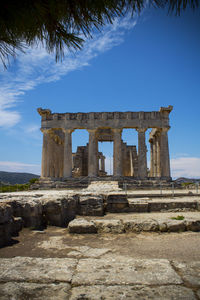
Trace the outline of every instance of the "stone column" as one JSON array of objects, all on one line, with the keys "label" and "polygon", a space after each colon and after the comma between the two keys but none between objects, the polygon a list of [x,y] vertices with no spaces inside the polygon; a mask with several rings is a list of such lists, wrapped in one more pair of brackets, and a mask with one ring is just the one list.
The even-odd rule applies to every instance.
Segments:
[{"label": "stone column", "polygon": [[160,134],[160,149],[161,167],[161,177],[168,178],[170,178],[170,163],[169,152],[168,137],[168,133],[169,128],[162,128]]},{"label": "stone column", "polygon": [[63,171],[63,177],[66,178],[70,178],[72,175],[72,142],[71,133],[74,131],[71,129],[63,129],[64,135],[64,148]]},{"label": "stone column", "polygon": [[157,177],[157,149],[156,138],[157,137],[153,136],[153,177]]},{"label": "stone column", "polygon": [[154,149],[153,144],[153,139],[152,137],[149,141],[150,145],[150,177],[151,177],[155,176],[152,174],[154,174],[154,170],[153,155],[154,157],[153,153]]},{"label": "stone column", "polygon": [[43,140],[42,157],[41,171],[41,175],[42,179],[44,177],[49,177],[49,171],[48,173],[49,169],[48,162],[49,161],[48,156],[49,155],[48,151],[49,135],[49,130],[43,129],[41,129],[41,130],[43,134]]},{"label": "stone column", "polygon": [[101,158],[101,169],[104,173],[105,171],[105,156],[102,155]]},{"label": "stone column", "polygon": [[160,177],[161,175],[161,160],[160,145],[160,132],[158,131],[156,135],[156,147],[157,151],[156,152],[156,171],[157,177]]},{"label": "stone column", "polygon": [[122,141],[121,139],[122,129],[112,129],[114,134],[114,143],[113,160],[113,175],[116,176],[122,176]]},{"label": "stone column", "polygon": [[138,134],[138,177],[142,179],[145,179],[143,178],[147,177],[147,162],[146,153],[147,151],[145,139],[145,134],[146,128],[137,128]]},{"label": "stone column", "polygon": [[88,130],[89,134],[89,141],[88,158],[88,176],[91,177],[96,176],[98,175],[98,171],[97,166],[98,168],[97,162],[98,156],[97,158],[98,150],[98,142],[96,136],[96,130],[92,129],[94,130]]}]

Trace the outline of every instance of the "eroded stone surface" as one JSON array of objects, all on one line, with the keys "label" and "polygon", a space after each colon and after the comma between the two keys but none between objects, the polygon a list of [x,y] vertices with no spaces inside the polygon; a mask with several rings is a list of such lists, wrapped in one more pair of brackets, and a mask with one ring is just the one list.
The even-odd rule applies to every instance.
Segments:
[{"label": "eroded stone surface", "polygon": [[95,219],[94,222],[97,228],[98,232],[105,233],[123,233],[124,231],[124,226],[121,220],[109,219],[111,220],[105,220]]},{"label": "eroded stone surface", "polygon": [[6,258],[0,259],[0,282],[17,281],[26,282],[26,281],[30,282],[41,283],[61,281],[64,282],[70,282],[72,278],[77,262],[75,259],[67,258],[69,259],[55,258],[49,258],[41,259],[43,258],[20,257],[11,258],[7,259]]},{"label": "eroded stone surface", "polygon": [[157,287],[137,286],[131,286],[117,285],[111,286],[99,285],[94,286],[88,286],[74,287],[72,290],[72,294],[69,300],[78,300],[82,299],[93,300],[105,299],[108,300],[137,299],[142,300],[147,299],[152,300],[150,299],[181,300],[192,300],[196,299],[196,298],[192,290],[181,286],[173,286],[175,285]]},{"label": "eroded stone surface", "polygon": [[72,221],[69,224],[68,228],[70,233],[96,233],[97,231],[97,229],[94,223],[90,221],[88,221],[84,219],[76,219]]},{"label": "eroded stone surface", "polygon": [[168,261],[164,259],[146,260],[134,259],[126,257],[118,256],[114,256],[114,258],[111,254],[109,258],[99,259],[84,259],[80,260],[77,267],[77,271],[73,278],[72,283],[75,285],[80,285],[80,283],[84,285],[98,285],[105,284],[103,285],[126,284],[140,284],[151,285],[155,284],[159,285],[166,284],[181,284],[182,280],[175,272]]},{"label": "eroded stone surface", "polygon": [[68,283],[62,283],[56,284],[54,283],[50,284],[46,284],[30,283],[9,282],[7,283],[1,283],[0,286],[0,299],[3,300],[36,300],[41,299],[39,300],[44,300],[48,299],[53,300],[57,299],[58,300],[65,300],[69,299],[69,291],[71,287]]},{"label": "eroded stone surface", "polygon": [[184,281],[185,281],[191,285],[192,286],[196,286],[200,287],[200,262],[186,262],[188,263],[173,261],[173,264],[180,274]]}]

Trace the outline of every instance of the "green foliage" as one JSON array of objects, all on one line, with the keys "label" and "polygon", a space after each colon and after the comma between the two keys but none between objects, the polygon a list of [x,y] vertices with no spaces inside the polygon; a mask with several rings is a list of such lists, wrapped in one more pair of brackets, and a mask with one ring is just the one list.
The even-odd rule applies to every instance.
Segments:
[{"label": "green foliage", "polygon": [[175,217],[171,217],[172,220],[184,220],[184,216],[180,215],[179,215]]},{"label": "green foliage", "polygon": [[184,182],[180,184],[184,187],[190,186],[188,185],[193,185],[195,183],[191,182]]},{"label": "green foliage", "polygon": [[[124,16],[127,12],[136,13],[140,13],[147,4],[146,0],[79,0],[75,1],[69,0],[22,0],[18,1],[9,0],[5,1],[1,1],[0,18],[0,59],[6,68],[10,55],[15,57],[16,51],[25,51],[27,47],[35,44],[42,43],[50,54],[55,51],[56,60],[64,58],[64,45],[71,49],[79,49],[83,46],[84,38],[92,36],[94,29],[100,30],[102,26],[108,23],[112,23],[116,16]],[[163,9],[167,6],[169,11],[179,14],[189,6],[194,9],[198,7],[198,0],[150,0],[148,5]]]},{"label": "green foliage", "polygon": [[37,182],[38,181],[40,180],[37,178],[33,178],[29,180],[29,184],[33,184]]},{"label": "green foliage", "polygon": [[28,183],[26,184],[22,184],[8,185],[4,185],[0,186],[0,192],[4,193],[5,192],[11,192],[22,191],[29,190],[30,186],[30,184]]}]

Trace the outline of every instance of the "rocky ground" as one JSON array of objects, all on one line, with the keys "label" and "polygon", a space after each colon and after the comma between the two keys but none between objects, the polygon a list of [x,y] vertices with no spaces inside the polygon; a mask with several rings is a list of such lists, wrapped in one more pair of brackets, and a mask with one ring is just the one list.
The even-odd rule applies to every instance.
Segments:
[{"label": "rocky ground", "polygon": [[190,232],[178,233],[144,233],[136,234],[132,233],[120,235],[116,234],[102,234],[70,235],[65,228],[50,227],[43,231],[35,231],[24,228],[16,239],[16,243],[11,246],[0,249],[0,299],[56,299],[158,299],[200,299],[200,240],[199,233]]},{"label": "rocky ground", "polygon": [[0,300],[59,299],[93,300],[100,299],[200,299],[200,196],[195,194],[196,191],[176,191],[176,196],[169,191],[163,191],[161,195],[159,190],[149,191],[134,191],[127,194],[123,191],[109,191],[109,186],[105,187],[105,191],[95,191],[95,185],[81,191],[36,191],[20,193],[0,194],[0,258]]}]

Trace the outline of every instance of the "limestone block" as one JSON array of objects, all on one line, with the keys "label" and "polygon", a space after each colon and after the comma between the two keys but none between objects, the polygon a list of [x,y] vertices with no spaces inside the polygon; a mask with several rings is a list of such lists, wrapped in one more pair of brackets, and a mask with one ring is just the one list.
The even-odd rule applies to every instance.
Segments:
[{"label": "limestone block", "polygon": [[97,228],[93,222],[85,220],[86,219],[75,219],[69,223],[68,228],[70,233],[82,233],[97,233]]},{"label": "limestone block", "polygon": [[155,220],[150,219],[145,221],[142,223],[142,230],[145,231],[157,231],[159,230],[159,226],[157,221]]},{"label": "limestone block", "polygon": [[148,212],[148,203],[143,202],[145,203],[143,203],[131,201],[129,201],[129,210],[127,211],[132,212],[140,212],[138,213]]},{"label": "limestone block", "polygon": [[167,227],[169,232],[181,232],[186,230],[186,228],[185,224],[183,220],[168,220],[167,223]]},{"label": "limestone block", "polygon": [[8,221],[7,223],[1,224],[0,225],[0,247],[2,247],[9,244],[11,242],[12,236],[12,227],[10,223]]},{"label": "limestone block", "polygon": [[55,284],[55,283],[48,284],[30,283],[9,282],[7,283],[0,284],[0,299],[2,300],[6,300],[10,299],[17,300],[27,299],[36,300],[40,299],[41,300],[47,300],[45,299],[53,300],[57,299],[58,300],[69,299],[69,293],[70,285],[67,283],[59,283]]},{"label": "limestone block", "polygon": [[162,259],[156,259],[152,260],[146,259],[134,259],[129,257],[123,256],[115,256],[111,255],[105,258],[93,259],[81,259],[78,264],[76,273],[73,277],[72,282],[73,285],[92,285],[128,285],[128,284],[135,285],[139,284],[146,285],[158,285],[181,284],[182,281],[178,274],[174,271],[170,264],[168,260]]},{"label": "limestone block", "polygon": [[69,258],[66,259],[62,258],[44,258],[20,257],[8,258],[10,259],[2,258],[0,260],[0,282],[5,282],[14,281],[21,282],[44,283],[53,283],[57,281],[70,282],[74,273],[75,268],[77,264],[77,260]]},{"label": "limestone block", "polygon": [[103,198],[101,195],[85,196],[84,195],[82,196],[80,195],[79,199],[78,214],[82,215],[91,216],[100,216],[104,215],[104,203]]},{"label": "limestone block", "polygon": [[22,217],[24,224],[25,227],[40,228],[43,226],[43,208],[41,203],[40,200],[37,200],[33,198],[25,198],[25,197],[21,199],[20,198],[11,202],[12,207],[13,209],[13,213],[15,217]]},{"label": "limestone block", "polygon": [[12,213],[12,208],[9,204],[5,203],[0,203],[0,224],[2,224],[8,222],[9,222],[10,218],[11,219],[13,212]]},{"label": "limestone block", "polygon": [[185,281],[191,285],[192,286],[196,287],[200,287],[200,261],[186,262],[182,262],[174,261],[172,262],[175,267],[176,268],[183,279]]},{"label": "limestone block", "polygon": [[168,221],[158,221],[159,231],[162,232],[167,232],[168,231],[167,222]]},{"label": "limestone block", "polygon": [[124,225],[125,232],[141,232],[143,229],[143,225],[141,221],[131,220],[128,219],[123,221]]},{"label": "limestone block", "polygon": [[88,286],[84,286],[74,287],[72,290],[72,294],[70,300],[77,300],[84,299],[97,300],[101,299],[112,300],[133,299],[142,300],[147,299],[151,300],[155,299],[159,299],[172,300],[170,299],[179,300],[195,300],[196,298],[192,290],[188,288],[183,287],[174,285],[164,286],[150,287],[142,285],[131,286],[127,285],[120,285],[108,286],[101,284],[103,285]]},{"label": "limestone block", "polygon": [[24,222],[23,221],[21,217],[15,217],[13,218],[12,229],[12,236],[17,236],[19,232],[20,231],[22,230]]},{"label": "limestone block", "polygon": [[109,195],[107,198],[106,203],[107,203],[106,207],[106,211],[114,213],[117,212],[123,212],[128,211],[129,205],[126,195]]},{"label": "limestone block", "polygon": [[197,292],[197,296],[199,297],[200,300],[200,288]]},{"label": "limestone block", "polygon": [[200,220],[194,220],[190,219],[192,220],[187,220],[184,222],[187,230],[192,231],[196,231],[194,232],[200,231]]},{"label": "limestone block", "polygon": [[124,232],[124,225],[121,220],[117,220],[113,219],[108,220],[104,219],[105,220],[100,220],[96,219],[98,220],[94,220],[94,222],[98,230],[98,232],[103,233],[117,233],[119,234]]},{"label": "limestone block", "polygon": [[61,199],[58,198],[43,200],[43,214],[45,222],[48,225],[59,226],[64,227],[62,226],[67,226],[69,222],[75,218],[77,209],[77,202],[76,198],[70,197],[69,198],[65,198]]},{"label": "limestone block", "polygon": [[5,203],[0,203],[0,247],[2,247],[9,244],[12,240],[12,236],[18,234],[22,227],[22,220],[16,220],[12,215],[13,211],[11,206]]}]

